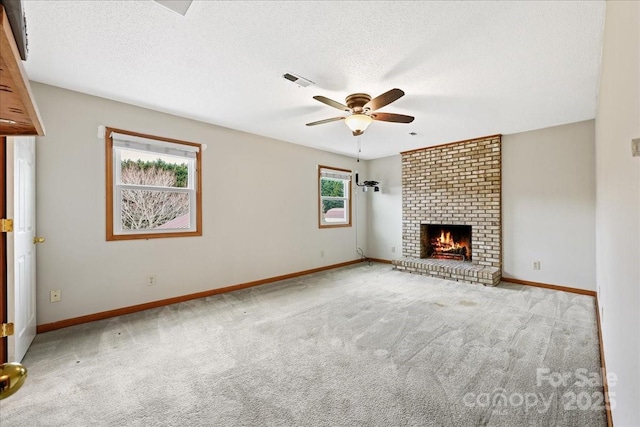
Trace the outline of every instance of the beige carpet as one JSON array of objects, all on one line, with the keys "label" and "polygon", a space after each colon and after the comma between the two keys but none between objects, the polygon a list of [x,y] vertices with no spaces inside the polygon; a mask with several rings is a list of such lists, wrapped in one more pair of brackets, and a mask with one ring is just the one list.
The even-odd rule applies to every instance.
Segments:
[{"label": "beige carpet", "polygon": [[601,399],[602,387],[597,380],[600,363],[593,297],[515,285],[492,288],[446,281],[395,271],[388,265],[365,263],[262,286],[38,335],[23,362],[29,368],[29,377],[21,392],[0,402],[0,426],[475,426],[606,426]]}]

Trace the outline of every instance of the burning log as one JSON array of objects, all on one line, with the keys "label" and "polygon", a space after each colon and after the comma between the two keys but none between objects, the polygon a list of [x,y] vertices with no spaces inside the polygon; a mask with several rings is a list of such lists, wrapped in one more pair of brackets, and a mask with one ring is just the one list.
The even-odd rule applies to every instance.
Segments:
[{"label": "burning log", "polygon": [[433,239],[431,239],[431,247],[433,251],[431,255],[434,258],[457,259],[466,260],[468,257],[468,250],[466,246],[461,245],[453,239],[450,232],[441,231],[440,236]]}]

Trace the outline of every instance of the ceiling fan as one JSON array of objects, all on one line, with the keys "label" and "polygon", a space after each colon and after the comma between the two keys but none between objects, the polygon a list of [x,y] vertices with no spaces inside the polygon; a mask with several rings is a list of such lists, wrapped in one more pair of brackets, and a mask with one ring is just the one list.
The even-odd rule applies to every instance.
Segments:
[{"label": "ceiling fan", "polygon": [[373,120],[400,123],[411,123],[415,117],[404,115],[391,113],[377,112],[375,111],[395,101],[405,94],[401,89],[394,88],[372,99],[370,95],[362,93],[355,93],[345,97],[346,105],[340,103],[323,96],[314,96],[313,98],[325,104],[352,114],[345,117],[336,117],[309,123],[305,126],[313,126],[340,120],[344,120],[348,127],[351,129],[354,136],[361,135]]}]

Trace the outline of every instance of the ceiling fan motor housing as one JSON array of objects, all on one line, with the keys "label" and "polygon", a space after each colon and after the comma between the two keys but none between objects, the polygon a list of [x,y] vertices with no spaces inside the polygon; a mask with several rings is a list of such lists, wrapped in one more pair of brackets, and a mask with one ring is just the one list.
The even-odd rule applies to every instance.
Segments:
[{"label": "ceiling fan motor housing", "polygon": [[358,114],[364,111],[363,106],[371,100],[371,96],[367,94],[361,93],[350,94],[346,99],[346,104],[349,109],[351,109],[354,114]]}]

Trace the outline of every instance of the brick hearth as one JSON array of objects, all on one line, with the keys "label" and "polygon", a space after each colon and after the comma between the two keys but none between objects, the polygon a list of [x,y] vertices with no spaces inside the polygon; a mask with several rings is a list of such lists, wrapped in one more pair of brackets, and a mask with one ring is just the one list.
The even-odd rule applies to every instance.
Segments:
[{"label": "brick hearth", "polygon": [[500,269],[493,267],[482,266],[468,262],[464,262],[452,260],[417,258],[403,258],[401,259],[393,260],[393,264],[397,270],[406,271],[457,281],[468,283],[479,283],[484,285],[495,286],[500,282],[501,276]]}]

